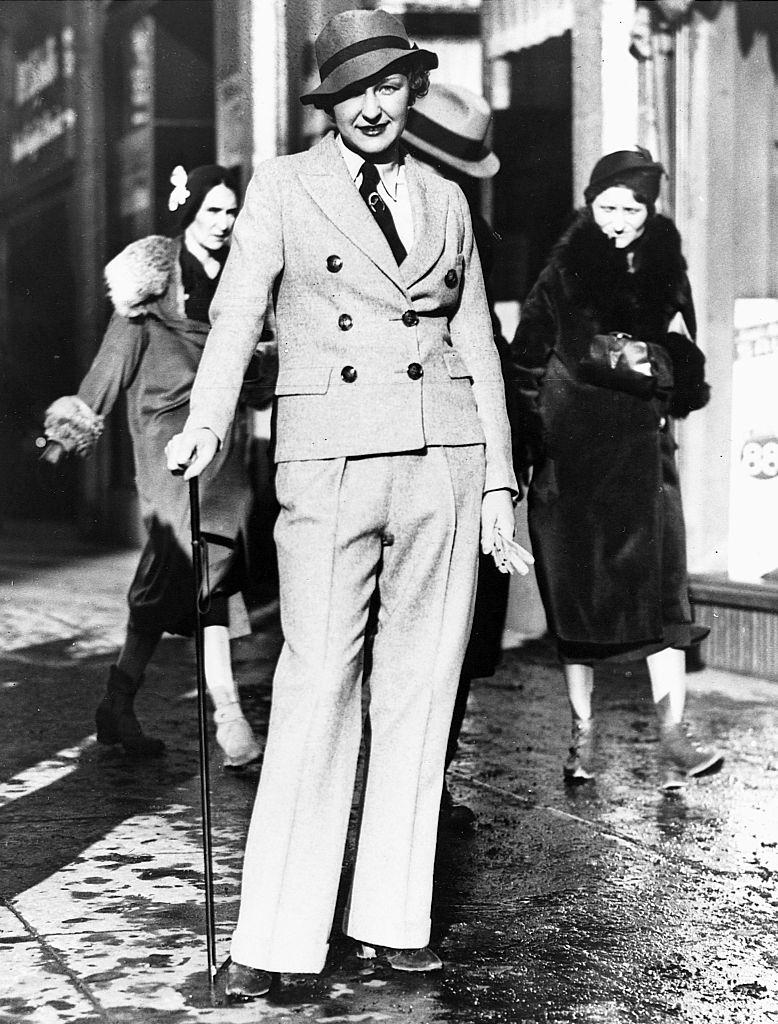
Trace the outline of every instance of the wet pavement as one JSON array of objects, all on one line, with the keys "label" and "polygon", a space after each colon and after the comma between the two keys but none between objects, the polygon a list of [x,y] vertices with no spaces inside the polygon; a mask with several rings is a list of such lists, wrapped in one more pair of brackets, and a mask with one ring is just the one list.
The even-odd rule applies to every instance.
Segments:
[{"label": "wet pavement", "polygon": [[[595,706],[601,722],[597,784],[569,792],[562,784],[567,718],[561,673],[541,642],[507,653],[495,678],[476,682],[452,786],[454,795],[478,812],[479,825],[472,835],[441,833],[434,900],[434,945],[446,962],[443,972],[429,976],[397,975],[378,962],[359,961],[336,930],[326,971],[320,976],[284,976],[268,997],[251,1004],[226,1006],[221,975],[211,990],[206,972],[193,655],[189,642],[168,638],[149,669],[138,712],[149,731],[164,738],[169,752],[159,761],[141,764],[94,743],[92,714],[123,633],[126,588],[135,568],[136,552],[102,550],[77,541],[66,531],[9,524],[0,536],[0,958],[0,1024],[70,1022],[394,1022],[458,1024],[556,1022],[759,1024],[778,1020],[778,949],[776,931],[778,852],[778,684],[706,670],[690,675],[689,719],[697,733],[721,744],[729,757],[723,772],[670,797],[660,793],[656,733],[645,670],[629,665],[597,676]],[[212,768],[218,957],[224,961],[237,908],[241,852],[258,774],[226,775],[214,750]],[[279,632],[270,605],[254,616],[255,634],[234,644],[236,669],[247,714],[260,733],[265,729]]]}]

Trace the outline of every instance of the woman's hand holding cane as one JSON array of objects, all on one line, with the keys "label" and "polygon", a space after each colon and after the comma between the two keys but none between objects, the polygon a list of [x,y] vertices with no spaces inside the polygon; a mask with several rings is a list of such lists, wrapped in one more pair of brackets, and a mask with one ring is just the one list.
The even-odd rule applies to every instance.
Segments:
[{"label": "woman's hand holding cane", "polygon": [[185,430],[171,438],[165,448],[168,469],[175,475],[182,475],[186,481],[200,475],[210,463],[218,450],[220,443],[218,437],[209,427]]}]

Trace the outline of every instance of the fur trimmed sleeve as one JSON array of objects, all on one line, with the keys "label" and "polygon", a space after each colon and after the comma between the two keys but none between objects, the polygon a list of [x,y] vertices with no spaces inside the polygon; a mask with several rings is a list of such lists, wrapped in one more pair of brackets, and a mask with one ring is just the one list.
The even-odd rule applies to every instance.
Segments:
[{"label": "fur trimmed sleeve", "polygon": [[[710,388],[705,379],[705,356],[696,344],[696,317],[689,281],[685,279],[680,308],[670,324],[670,329],[662,342],[672,362],[674,383],[669,405],[669,414],[675,418],[685,418],[689,413],[702,408],[709,402]],[[681,329],[675,330],[676,325]]]},{"label": "fur trimmed sleeve", "polygon": [[672,359],[674,382],[669,408],[670,415],[675,418],[683,418],[707,405],[710,397],[710,388],[705,379],[705,356],[696,344],[681,334],[669,332],[662,344]]}]

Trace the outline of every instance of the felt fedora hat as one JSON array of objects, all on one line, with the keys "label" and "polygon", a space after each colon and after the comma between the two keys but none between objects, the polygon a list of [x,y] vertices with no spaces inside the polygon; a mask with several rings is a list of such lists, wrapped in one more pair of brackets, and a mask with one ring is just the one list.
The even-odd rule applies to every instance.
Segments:
[{"label": "felt fedora hat", "polygon": [[402,24],[398,19],[380,10],[349,10],[335,16],[328,21],[315,41],[315,51],[321,82],[317,88],[300,97],[303,104],[321,104],[371,78],[404,57],[417,56],[428,71],[438,66],[438,58],[432,51],[421,49],[411,43]]},{"label": "felt fedora hat", "polygon": [[488,178],[496,174],[500,166],[499,158],[487,148],[484,142],[491,120],[491,109],[484,98],[462,87],[432,83],[427,95],[417,100],[409,112],[403,137],[404,141],[421,152],[458,171],[477,178]]}]

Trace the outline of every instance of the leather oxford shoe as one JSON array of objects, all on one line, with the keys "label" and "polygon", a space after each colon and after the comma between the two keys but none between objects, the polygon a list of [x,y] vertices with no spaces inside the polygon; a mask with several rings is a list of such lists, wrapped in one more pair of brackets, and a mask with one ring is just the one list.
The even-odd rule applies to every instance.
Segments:
[{"label": "leather oxford shoe", "polygon": [[251,1000],[265,995],[270,989],[272,982],[272,976],[269,972],[237,963],[231,962],[228,969],[227,980],[225,991],[227,997],[234,1000]]},{"label": "leather oxford shoe", "polygon": [[366,943],[357,943],[357,957],[361,959],[384,959],[392,969],[404,972],[428,972],[441,969],[443,965],[442,961],[429,947],[405,949],[397,949],[390,947],[376,946]]}]

